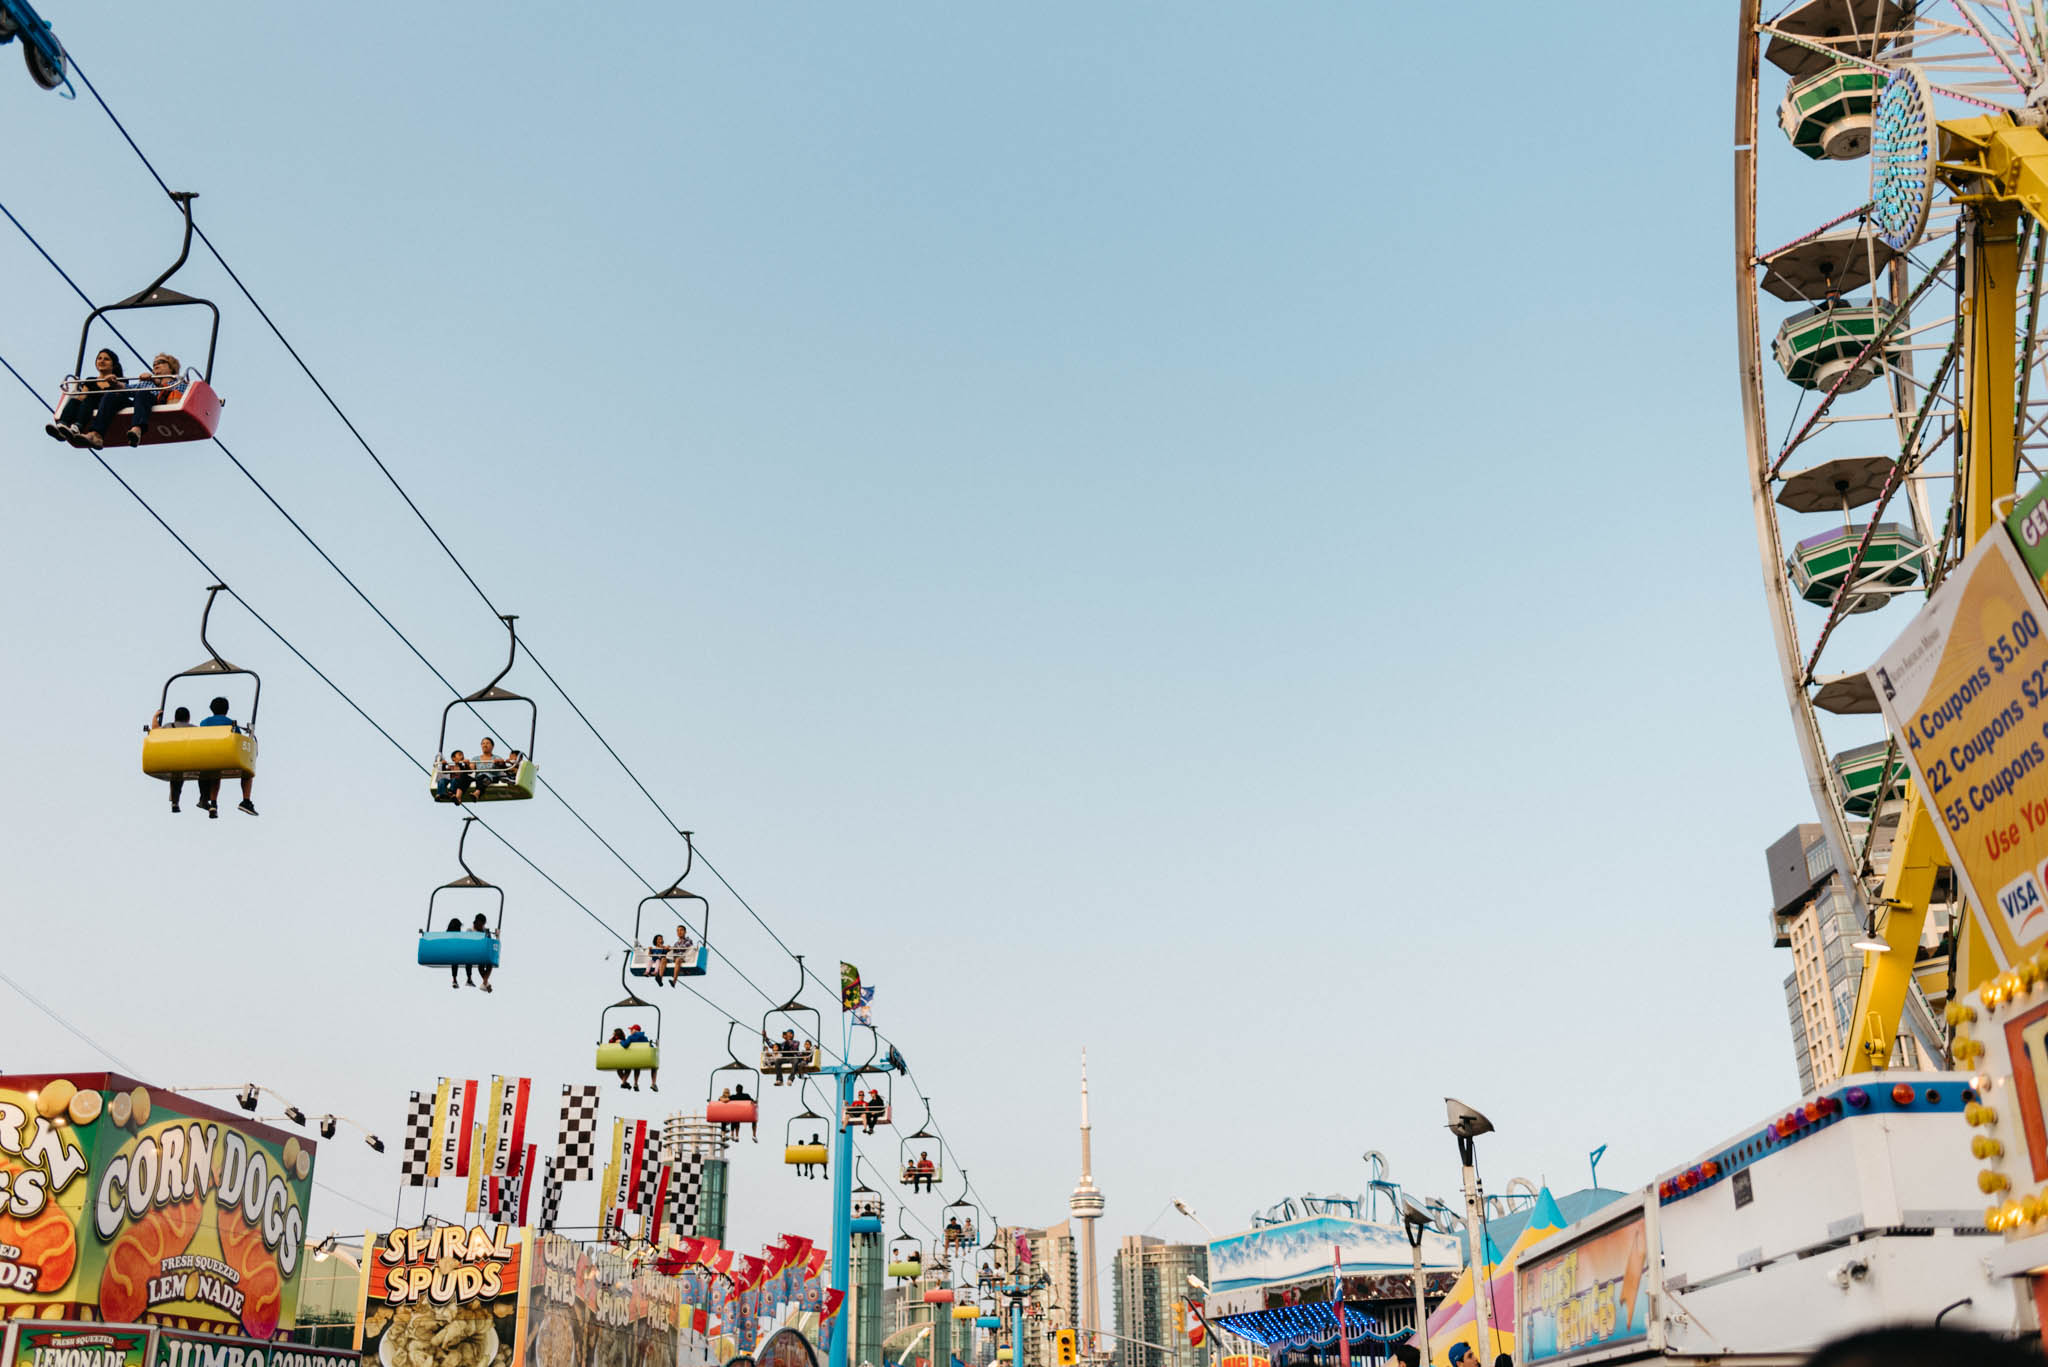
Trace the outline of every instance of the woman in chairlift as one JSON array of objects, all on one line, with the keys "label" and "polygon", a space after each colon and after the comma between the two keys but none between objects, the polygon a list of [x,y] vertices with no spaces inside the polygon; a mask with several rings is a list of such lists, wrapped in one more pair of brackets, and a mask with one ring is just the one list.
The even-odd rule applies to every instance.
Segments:
[{"label": "woman in chairlift", "polygon": [[[80,381],[77,390],[67,397],[53,420],[46,425],[46,433],[55,439],[66,441],[76,447],[97,449],[104,446],[104,436],[115,416],[138,397],[120,371],[119,357],[111,350],[103,348],[94,357],[96,376]],[[147,384],[147,380],[137,380],[137,384]]]}]

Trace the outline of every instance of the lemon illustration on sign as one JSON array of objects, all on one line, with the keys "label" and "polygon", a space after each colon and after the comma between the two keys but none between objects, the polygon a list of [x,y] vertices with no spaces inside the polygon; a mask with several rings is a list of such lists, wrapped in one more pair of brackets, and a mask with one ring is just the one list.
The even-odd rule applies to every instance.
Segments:
[{"label": "lemon illustration on sign", "polygon": [[113,1126],[124,1130],[129,1126],[132,1116],[132,1099],[128,1093],[116,1093],[108,1103],[106,1113]]},{"label": "lemon illustration on sign", "polygon": [[35,1107],[38,1115],[45,1119],[54,1120],[65,1112],[77,1091],[75,1084],[59,1077],[45,1084],[36,1097]]},{"label": "lemon illustration on sign", "polygon": [[101,1116],[103,1102],[99,1092],[90,1090],[74,1092],[65,1110],[74,1125],[82,1126],[91,1124]]}]

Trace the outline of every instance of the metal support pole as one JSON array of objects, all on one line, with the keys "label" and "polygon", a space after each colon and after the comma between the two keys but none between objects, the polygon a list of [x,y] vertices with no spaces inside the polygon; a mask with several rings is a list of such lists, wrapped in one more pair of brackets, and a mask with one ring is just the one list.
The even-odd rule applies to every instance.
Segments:
[{"label": "metal support pole", "polygon": [[832,1179],[833,1201],[829,1288],[840,1293],[840,1311],[831,1321],[826,1360],[828,1367],[851,1367],[848,1322],[852,1312],[849,1302],[851,1251],[851,1204],[853,1156],[852,1128],[846,1122],[857,1072],[850,1064],[823,1070],[836,1076],[837,1122]]},{"label": "metal support pole", "polygon": [[1421,1249],[1423,1229],[1411,1225],[1408,1230],[1413,1256],[1413,1290],[1416,1340],[1419,1345],[1423,1367],[1431,1367],[1431,1360],[1426,1311],[1425,1286]]},{"label": "metal support pole", "polygon": [[1482,1362],[1490,1362],[1494,1355],[1490,1325],[1491,1278],[1486,1269],[1486,1234],[1483,1204],[1476,1166],[1475,1139],[1459,1135],[1458,1142],[1460,1151],[1467,1211],[1468,1266],[1471,1270],[1479,1355]]},{"label": "metal support pole", "polygon": [[[1011,1331],[1012,1367],[1025,1367],[1023,1346],[1024,1340],[1024,1298],[1020,1296],[1012,1296]],[[945,1367],[945,1364],[935,1364],[935,1367]]]}]

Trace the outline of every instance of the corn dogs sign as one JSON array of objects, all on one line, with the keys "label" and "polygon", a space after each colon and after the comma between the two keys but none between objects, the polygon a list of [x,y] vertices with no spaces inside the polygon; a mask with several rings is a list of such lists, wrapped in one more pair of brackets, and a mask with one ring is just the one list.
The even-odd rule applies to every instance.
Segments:
[{"label": "corn dogs sign", "polygon": [[311,1142],[113,1074],[0,1076],[0,1316],[151,1323],[266,1339],[295,1320],[314,1148]]}]

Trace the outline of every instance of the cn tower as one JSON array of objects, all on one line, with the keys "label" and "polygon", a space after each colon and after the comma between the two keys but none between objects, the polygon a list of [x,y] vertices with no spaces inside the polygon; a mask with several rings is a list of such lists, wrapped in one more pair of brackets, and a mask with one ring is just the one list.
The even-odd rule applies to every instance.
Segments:
[{"label": "cn tower", "polygon": [[1105,1208],[1105,1198],[1092,1179],[1091,1127],[1089,1120],[1085,1046],[1082,1052],[1081,1085],[1081,1178],[1069,1199],[1070,1216],[1079,1224],[1081,1259],[1080,1339],[1083,1353],[1093,1355],[1096,1351],[1096,1336],[1100,1325],[1095,1224]]}]

